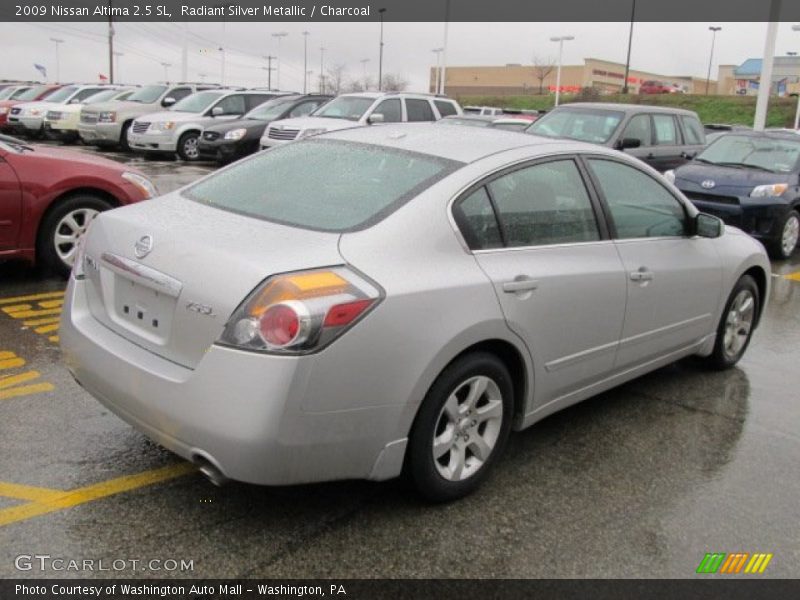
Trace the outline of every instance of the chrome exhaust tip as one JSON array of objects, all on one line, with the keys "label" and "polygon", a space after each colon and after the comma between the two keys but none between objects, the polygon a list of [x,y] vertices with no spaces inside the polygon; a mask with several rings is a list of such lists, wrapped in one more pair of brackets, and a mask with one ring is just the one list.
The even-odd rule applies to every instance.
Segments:
[{"label": "chrome exhaust tip", "polygon": [[230,480],[222,473],[220,469],[209,460],[202,456],[196,455],[193,461],[195,465],[197,465],[199,471],[214,485],[218,487],[224,487]]}]

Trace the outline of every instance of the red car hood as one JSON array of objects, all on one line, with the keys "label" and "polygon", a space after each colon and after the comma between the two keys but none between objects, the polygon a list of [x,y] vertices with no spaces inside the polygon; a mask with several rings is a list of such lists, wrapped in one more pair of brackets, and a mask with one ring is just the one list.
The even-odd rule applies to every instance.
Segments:
[{"label": "red car hood", "polygon": [[115,161],[94,155],[78,151],[44,145],[34,144],[35,152],[33,155],[39,158],[51,158],[59,160],[68,160],[72,162],[108,169],[120,172],[129,171],[138,171]]}]

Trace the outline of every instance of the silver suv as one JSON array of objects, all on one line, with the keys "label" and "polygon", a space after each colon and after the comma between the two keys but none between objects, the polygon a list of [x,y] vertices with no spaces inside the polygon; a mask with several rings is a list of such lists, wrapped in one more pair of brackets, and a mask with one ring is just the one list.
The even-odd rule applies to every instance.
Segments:
[{"label": "silver suv", "polygon": [[198,91],[217,88],[218,86],[210,84],[201,85],[182,83],[180,84],[159,84],[146,86],[138,90],[124,101],[113,101],[88,106],[82,111],[78,131],[81,138],[85,143],[98,146],[118,146],[128,151],[127,133],[134,119],[142,115],[166,109],[188,96]]},{"label": "silver suv", "polygon": [[463,114],[458,103],[448,98],[426,94],[383,92],[365,92],[341,95],[318,109],[309,116],[272,122],[259,142],[262,149],[280,145],[298,139],[336,130],[345,129],[379,123],[417,122],[436,121],[446,116]]},{"label": "silver suv", "polygon": [[144,115],[134,120],[128,133],[128,142],[131,149],[137,152],[148,153],[177,153],[182,160],[192,161],[200,158],[197,143],[204,127],[228,120],[240,117],[245,113],[276,96],[278,92],[218,89],[199,92],[184,99],[166,111]]}]

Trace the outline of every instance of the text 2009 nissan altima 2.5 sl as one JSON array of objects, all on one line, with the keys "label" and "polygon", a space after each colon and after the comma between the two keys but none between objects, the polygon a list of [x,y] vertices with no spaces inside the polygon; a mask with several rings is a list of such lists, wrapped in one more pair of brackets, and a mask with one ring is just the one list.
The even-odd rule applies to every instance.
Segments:
[{"label": "text 2009 nissan altima 2.5 sl", "polygon": [[359,128],[327,134],[261,153],[156,200],[98,215],[84,239],[69,285],[60,336],[66,362],[77,381],[115,413],[164,446],[199,465],[214,482],[230,479],[273,485],[353,478],[384,480],[405,472],[424,496],[434,500],[453,500],[475,489],[498,459],[511,429],[524,429],[555,411],[685,356],[698,354],[718,369],[733,366],[746,350],[769,293],[769,264],[761,244],[712,216],[703,214],[652,169],[614,150],[586,144],[475,128],[439,128],[424,124]]}]

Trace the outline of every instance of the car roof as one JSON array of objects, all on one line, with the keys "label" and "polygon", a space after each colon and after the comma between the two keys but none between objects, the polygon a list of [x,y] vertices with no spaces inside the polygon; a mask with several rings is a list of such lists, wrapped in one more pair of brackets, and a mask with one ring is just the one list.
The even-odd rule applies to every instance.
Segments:
[{"label": "car roof", "polygon": [[554,138],[547,138],[498,129],[466,127],[436,127],[429,123],[416,123],[412,124],[388,124],[365,127],[357,127],[335,131],[317,136],[321,139],[334,139],[375,145],[431,155],[446,159],[467,163],[473,162],[494,154],[525,147],[535,147],[543,149],[541,153],[545,155],[547,147],[561,151],[603,153],[605,149],[597,145]]},{"label": "car roof", "polygon": [[747,129],[745,130],[739,130],[720,132],[724,135],[729,136],[752,137],[759,138],[782,139],[796,142],[800,141],[800,135],[792,130],[772,130],[756,131]]},{"label": "car roof", "polygon": [[565,104],[555,108],[551,111],[586,108],[631,113],[659,113],[680,114],[690,116],[697,116],[693,111],[678,108],[638,104],[608,103],[576,102],[575,103]]}]

